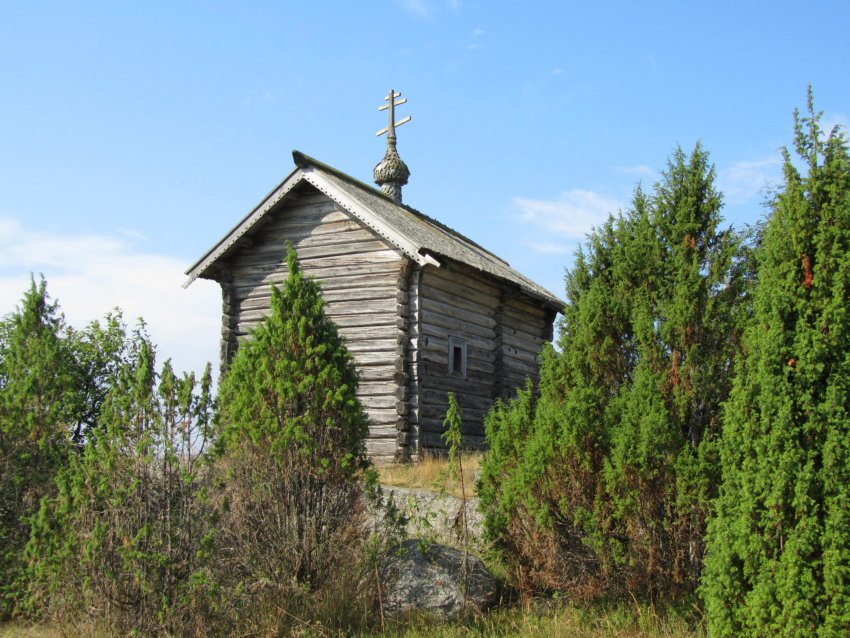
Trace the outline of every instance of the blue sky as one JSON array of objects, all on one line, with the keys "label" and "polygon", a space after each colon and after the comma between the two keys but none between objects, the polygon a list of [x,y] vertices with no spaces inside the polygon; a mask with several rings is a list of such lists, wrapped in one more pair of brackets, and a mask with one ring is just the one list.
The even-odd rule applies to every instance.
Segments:
[{"label": "blue sky", "polygon": [[467,0],[381,0],[354,2],[0,2],[0,315],[13,310],[33,273],[42,273],[71,323],[81,325],[120,305],[129,321],[144,315],[162,358],[171,356],[179,369],[200,369],[206,360],[217,361],[220,300],[216,284],[200,281],[183,291],[184,271],[292,170],[291,149],[297,149],[368,183],[386,143],[374,133],[386,123],[377,109],[390,87],[410,100],[398,112],[414,119],[399,129],[398,150],[412,172],[404,201],[471,237],[562,296],[563,274],[580,239],[609,213],[626,207],[638,181],[649,189],[677,144],[689,152],[700,139],[715,163],[730,224],[754,223],[764,212],[764,191],[780,179],[780,148],[792,142],[792,109],[804,106],[809,82],[827,126],[849,124],[850,2],[548,2],[502,3]]}]

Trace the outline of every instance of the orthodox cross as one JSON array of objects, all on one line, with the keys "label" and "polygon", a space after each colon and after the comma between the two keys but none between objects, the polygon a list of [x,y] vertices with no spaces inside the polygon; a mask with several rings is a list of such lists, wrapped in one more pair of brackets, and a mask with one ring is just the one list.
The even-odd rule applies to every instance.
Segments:
[{"label": "orthodox cross", "polygon": [[378,107],[378,110],[381,111],[389,109],[389,122],[388,126],[378,131],[376,137],[388,132],[388,143],[394,144],[396,140],[395,128],[411,120],[412,116],[408,116],[397,122],[395,120],[395,107],[403,104],[407,102],[406,98],[395,100],[401,96],[400,92],[395,92],[391,89],[385,99],[388,103]]}]

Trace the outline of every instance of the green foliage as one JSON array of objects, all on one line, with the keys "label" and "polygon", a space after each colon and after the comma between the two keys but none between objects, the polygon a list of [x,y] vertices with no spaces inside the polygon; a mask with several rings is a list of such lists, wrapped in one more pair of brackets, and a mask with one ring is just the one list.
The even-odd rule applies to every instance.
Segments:
[{"label": "green foliage", "polygon": [[197,596],[198,558],[207,525],[201,493],[206,476],[200,460],[209,437],[211,372],[208,366],[197,393],[194,375],[176,376],[167,361],[158,376],[154,371],[154,348],[140,328],[127,348],[127,360],[117,372],[117,383],[106,396],[96,429],[86,438],[81,455],[74,455],[56,478],[57,495],[42,500],[25,555],[27,562],[27,598],[23,608],[35,615],[64,623],[87,617],[118,632],[137,631],[145,635],[185,631],[194,609],[193,598]]},{"label": "green foliage", "polygon": [[[353,361],[334,325],[326,316],[318,285],[302,273],[291,245],[287,257],[288,276],[281,289],[272,286],[269,315],[241,345],[219,388],[222,436],[216,471],[220,488],[214,493],[221,518],[216,535],[217,577],[221,587],[221,607],[234,614],[233,622],[244,630],[267,631],[251,623],[250,609],[268,609],[285,601],[288,614],[317,613],[314,606],[333,601],[337,623],[359,582],[356,550],[363,534],[362,506],[363,480],[369,466],[365,451],[368,422],[356,395],[357,377]],[[280,623],[290,623],[292,618],[280,617]]]},{"label": "green foliage", "polygon": [[95,321],[82,330],[75,330],[66,325],[57,304],[50,302],[43,278],[37,285],[34,279],[18,310],[0,322],[0,600],[0,617],[9,611],[16,595],[14,584],[22,564],[20,560],[29,532],[27,518],[37,513],[39,500],[55,491],[54,478],[78,450],[96,423],[108,388],[116,382],[117,371],[125,359],[127,338],[124,325],[118,312],[107,315],[103,324]]},{"label": "green foliage", "polygon": [[560,354],[549,348],[543,353],[538,400],[529,384],[511,404],[498,404],[485,421],[491,448],[483,466],[481,492],[488,536],[502,549],[524,587],[564,590],[578,596],[631,594],[651,598],[676,599],[694,590],[701,565],[703,529],[718,472],[714,442],[720,430],[719,406],[729,392],[728,374],[737,346],[747,263],[739,257],[740,236],[720,229],[721,196],[714,190],[714,171],[704,150],[698,145],[689,157],[677,150],[651,196],[637,188],[630,211],[605,223],[592,234],[566,278],[568,303],[561,326]]},{"label": "green foliage", "polygon": [[835,129],[824,139],[809,91],[809,116],[795,115],[795,146],[805,172],[801,173],[785,151],[784,186],[775,199],[759,255],[759,277],[753,296],[753,319],[746,335],[724,421],[722,451],[723,483],[715,514],[709,528],[709,545],[702,588],[711,636],[846,636],[850,631],[850,155],[844,135]]},{"label": "green foliage", "polygon": [[21,566],[20,555],[29,533],[25,518],[37,510],[39,498],[50,491],[55,473],[62,465],[69,451],[69,430],[73,421],[74,386],[73,357],[63,338],[66,327],[55,303],[50,303],[43,278],[38,285],[33,281],[18,310],[0,323],[0,617],[7,613],[13,597],[12,585]]}]

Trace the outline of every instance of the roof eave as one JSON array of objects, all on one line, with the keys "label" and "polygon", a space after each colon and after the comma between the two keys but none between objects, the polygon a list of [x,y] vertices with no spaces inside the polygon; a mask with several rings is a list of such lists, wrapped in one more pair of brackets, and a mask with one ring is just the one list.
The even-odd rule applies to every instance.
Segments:
[{"label": "roof eave", "polygon": [[264,217],[266,213],[290,192],[303,178],[303,170],[297,166],[286,178],[271,191],[217,243],[211,248],[192,266],[185,273],[188,277],[187,281],[182,285],[186,288],[199,277],[203,276],[228,250]]}]

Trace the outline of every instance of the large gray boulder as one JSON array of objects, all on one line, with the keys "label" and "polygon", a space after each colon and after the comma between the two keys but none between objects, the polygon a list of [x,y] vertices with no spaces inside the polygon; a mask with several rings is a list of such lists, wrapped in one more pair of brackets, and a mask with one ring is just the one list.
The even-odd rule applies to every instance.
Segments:
[{"label": "large gray boulder", "polygon": [[483,611],[495,605],[498,599],[498,583],[479,558],[471,555],[466,556],[468,571],[466,593],[464,588],[465,557],[463,551],[449,546],[412,539],[408,539],[400,544],[386,556],[381,569],[383,592],[382,600],[384,613],[389,617],[401,617],[413,614],[425,614],[444,620],[453,619],[465,614]]}]

